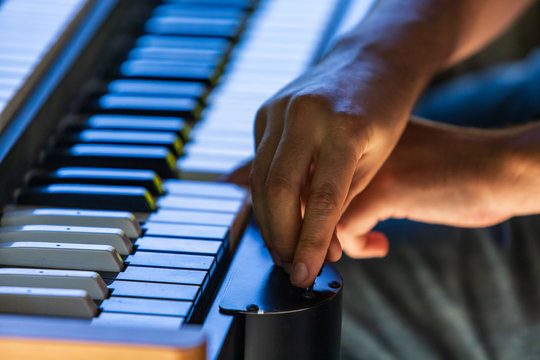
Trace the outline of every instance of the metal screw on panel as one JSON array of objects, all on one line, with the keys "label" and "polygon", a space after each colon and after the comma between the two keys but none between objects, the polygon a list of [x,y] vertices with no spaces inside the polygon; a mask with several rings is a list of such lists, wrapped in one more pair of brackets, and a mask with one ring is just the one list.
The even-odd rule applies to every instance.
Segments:
[{"label": "metal screw on panel", "polygon": [[333,281],[329,283],[329,286],[332,288],[337,289],[341,287],[339,286],[341,286],[339,282],[335,281]]},{"label": "metal screw on panel", "polygon": [[259,307],[258,306],[254,304],[251,304],[247,306],[246,309],[251,312],[255,312],[259,310]]},{"label": "metal screw on panel", "polygon": [[303,297],[308,300],[311,300],[315,298],[316,296],[316,294],[312,291],[306,291],[302,293],[302,297]]}]

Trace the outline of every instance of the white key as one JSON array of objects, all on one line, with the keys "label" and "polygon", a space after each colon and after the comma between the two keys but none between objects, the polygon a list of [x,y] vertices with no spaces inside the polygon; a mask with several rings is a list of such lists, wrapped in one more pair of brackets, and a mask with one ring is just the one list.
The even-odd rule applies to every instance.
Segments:
[{"label": "white key", "polygon": [[0,312],[5,313],[13,313],[33,315],[63,316],[68,317],[93,318],[97,313],[97,307],[85,290],[41,288],[23,287],[0,286]]},{"label": "white key", "polygon": [[129,238],[135,239],[141,236],[142,232],[141,228],[131,212],[116,211],[88,210],[45,208],[39,209],[11,211],[4,214],[1,219],[1,226],[19,226],[35,224],[63,225],[68,226],[79,226],[98,227],[121,228]]},{"label": "white key", "polygon": [[122,271],[124,267],[123,260],[114,247],[105,245],[95,245],[43,242],[15,242],[0,244],[0,265],[8,266],[37,267],[78,270],[85,270],[109,272],[118,272]]},{"label": "white key", "polygon": [[44,287],[48,288],[69,289],[76,289],[85,290],[93,300],[104,300],[108,295],[108,289],[105,283],[99,274],[95,272],[89,271],[58,270],[40,269],[15,268],[0,268],[0,286]]},{"label": "white key", "polygon": [[70,243],[105,245],[114,246],[121,255],[128,255],[132,249],[132,243],[121,229],[115,228],[88,227],[70,226],[43,225],[27,225],[20,226],[0,228],[0,243],[19,242],[47,242]]}]

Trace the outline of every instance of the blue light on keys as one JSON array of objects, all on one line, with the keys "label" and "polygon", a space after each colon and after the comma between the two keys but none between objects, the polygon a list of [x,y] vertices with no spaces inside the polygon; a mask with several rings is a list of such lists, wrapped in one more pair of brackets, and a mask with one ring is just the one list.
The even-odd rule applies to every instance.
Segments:
[{"label": "blue light on keys", "polygon": [[72,184],[54,184],[46,186],[46,191],[50,193],[63,193],[70,192],[68,193],[91,194],[111,194],[134,195],[145,195],[147,191],[143,188],[135,187],[120,186],[122,187],[116,186],[94,185],[89,186]]},{"label": "blue light on keys", "polygon": [[125,178],[133,178],[137,179],[141,177],[147,177],[152,178],[156,175],[153,171],[149,170],[140,170],[132,169],[128,170],[116,169],[87,168],[86,168],[61,168],[54,172],[60,177],[68,177],[73,176],[91,178],[110,178],[112,179],[120,177]]}]

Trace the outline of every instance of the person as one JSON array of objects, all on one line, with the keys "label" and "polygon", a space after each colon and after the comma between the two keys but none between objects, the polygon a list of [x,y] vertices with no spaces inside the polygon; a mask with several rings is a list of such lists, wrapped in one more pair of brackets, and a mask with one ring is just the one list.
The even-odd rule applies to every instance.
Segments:
[{"label": "person", "polygon": [[[348,256],[337,264],[345,279],[343,349],[346,358],[403,359],[458,358],[537,358],[540,354],[540,306],[539,217],[531,215],[540,213],[540,122],[531,121],[540,118],[540,53],[533,53],[527,60],[459,80],[418,99],[435,74],[478,51],[508,26],[534,2],[530,0],[417,0],[412,2],[381,0],[365,21],[343,37],[318,63],[263,104],[257,114],[255,127],[256,155],[249,167],[254,212],[263,238],[276,263],[289,271],[294,286],[307,287],[314,281],[324,261],[338,261],[343,250]],[[416,114],[442,123],[411,116],[414,106]]]}]

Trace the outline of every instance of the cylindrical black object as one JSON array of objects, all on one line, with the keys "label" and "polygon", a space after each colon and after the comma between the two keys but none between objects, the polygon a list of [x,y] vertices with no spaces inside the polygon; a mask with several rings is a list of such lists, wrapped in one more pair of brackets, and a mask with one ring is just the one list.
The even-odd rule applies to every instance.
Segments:
[{"label": "cylindrical black object", "polygon": [[280,312],[265,314],[245,314],[245,323],[244,352],[245,360],[278,360],[291,359],[300,360],[304,359],[317,360],[326,360],[339,359],[340,353],[341,318],[341,293],[340,291],[333,296],[313,306],[296,311]]}]

